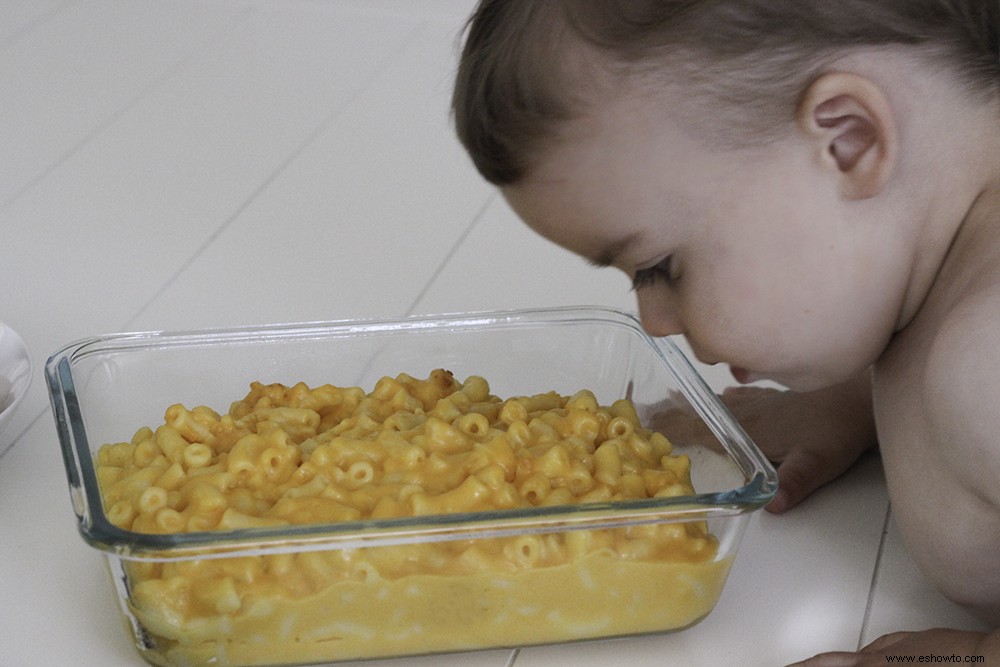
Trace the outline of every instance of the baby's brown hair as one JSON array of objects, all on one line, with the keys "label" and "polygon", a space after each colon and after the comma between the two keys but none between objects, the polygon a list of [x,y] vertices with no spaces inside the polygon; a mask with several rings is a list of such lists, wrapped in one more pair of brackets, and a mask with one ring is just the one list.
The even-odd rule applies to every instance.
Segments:
[{"label": "baby's brown hair", "polygon": [[723,140],[747,143],[765,141],[793,118],[801,93],[829,61],[853,48],[904,45],[918,48],[930,65],[949,68],[969,90],[995,101],[1000,87],[1000,0],[481,0],[468,25],[451,105],[458,135],[483,177],[497,185],[510,185],[526,177],[538,156],[568,122],[587,108],[589,84],[598,79],[612,83],[636,75],[655,73],[649,81],[693,81],[697,91],[716,107],[740,114],[739,136],[723,136]]}]

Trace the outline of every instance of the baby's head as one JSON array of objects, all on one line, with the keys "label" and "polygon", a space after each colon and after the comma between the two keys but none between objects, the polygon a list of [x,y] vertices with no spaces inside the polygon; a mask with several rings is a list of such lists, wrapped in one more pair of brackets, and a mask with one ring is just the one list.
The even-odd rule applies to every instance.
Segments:
[{"label": "baby's head", "polygon": [[[925,252],[924,218],[956,219],[967,205],[975,178],[940,159],[946,150],[968,165],[979,159],[981,122],[994,129],[1000,82],[1000,5],[992,0],[484,0],[470,22],[454,95],[454,116],[459,136],[484,178],[499,186],[516,212],[540,234],[599,265],[619,267],[633,278],[643,325],[654,335],[684,334],[699,358],[747,370],[740,377],[764,376],[798,389],[814,388],[853,377],[874,362],[917,307],[925,283],[914,288],[914,276],[933,275],[934,254]],[[947,113],[942,102],[976,112],[977,130],[954,131],[968,118]]]},{"label": "baby's head", "polygon": [[971,90],[995,95],[1000,77],[1000,3],[990,0],[627,0],[482,0],[469,22],[454,93],[453,109],[458,135],[484,178],[497,185],[510,185],[522,179],[566,125],[612,95],[635,94],[667,84],[685,84],[693,97],[679,112],[714,140],[732,144],[766,142],[781,134],[793,118],[803,91],[824,65],[854,48],[898,45],[914,47],[932,66],[950,69]]}]

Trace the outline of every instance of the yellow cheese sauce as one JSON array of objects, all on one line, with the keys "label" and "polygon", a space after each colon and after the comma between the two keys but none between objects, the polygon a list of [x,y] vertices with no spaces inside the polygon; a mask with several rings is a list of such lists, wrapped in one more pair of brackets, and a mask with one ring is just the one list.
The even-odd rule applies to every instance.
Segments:
[{"label": "yellow cheese sauce", "polygon": [[[370,393],[355,387],[251,384],[251,392],[222,415],[207,407],[169,406],[159,427],[139,429],[130,441],[105,445],[98,451],[96,467],[107,517],[117,526],[139,533],[200,532],[628,500],[693,494],[688,457],[675,454],[667,437],[642,427],[634,406],[624,399],[602,407],[588,390],[567,397],[554,393],[499,399],[480,376],[459,383],[448,371],[436,370],[423,380],[404,375],[382,378]],[[553,642],[670,630],[688,626],[707,614],[718,599],[730,565],[703,521],[346,549],[215,558],[123,562],[127,609],[139,625],[137,644],[148,661],[162,665],[245,665],[306,663]]]},{"label": "yellow cheese sauce", "polygon": [[568,564],[509,573],[417,574],[394,580],[340,581],[315,594],[301,598],[252,596],[238,613],[217,618],[209,617],[163,628],[139,608],[132,609],[148,630],[162,629],[158,647],[147,652],[147,658],[156,665],[258,665],[319,662],[546,643],[664,631],[686,627],[708,614],[720,595],[730,566],[730,559],[705,563],[627,561],[612,553],[594,552]]}]

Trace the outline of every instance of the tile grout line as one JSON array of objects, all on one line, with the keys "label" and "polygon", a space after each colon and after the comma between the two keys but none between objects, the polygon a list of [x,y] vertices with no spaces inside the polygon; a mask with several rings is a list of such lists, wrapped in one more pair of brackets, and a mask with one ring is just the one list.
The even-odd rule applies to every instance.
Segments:
[{"label": "tile grout line", "polygon": [[35,417],[31,418],[20,432],[13,438],[8,445],[0,449],[0,460],[11,451],[31,428],[33,428],[38,421],[44,418],[45,414],[50,410],[47,407],[40,411]]},{"label": "tile grout line", "polygon": [[100,122],[49,164],[40,170],[10,196],[0,204],[0,212],[7,209],[95,139],[100,136],[127,112],[136,106],[165,82],[169,80],[205,48],[217,42],[222,34],[231,30],[257,10],[252,6],[247,6],[241,12],[234,14],[226,25],[213,32],[187,54],[177,60],[145,86],[134,96]]},{"label": "tile grout line", "polygon": [[422,23],[417,25],[406,38],[401,41],[399,49],[383,60],[367,81],[356,90],[342,103],[335,106],[292,150],[250,193],[195,250],[132,317],[125,322],[123,328],[127,329],[149,309],[156,301],[252,204],[297,161],[300,156],[327,130],[340,115],[356,101],[406,48],[413,42],[424,27]]},{"label": "tile grout line", "polygon": [[857,650],[861,650],[865,644],[865,638],[868,632],[874,603],[875,593],[880,577],[880,570],[886,546],[890,520],[891,516],[891,502],[887,507],[875,563],[873,570],[865,611],[857,644]]},{"label": "tile grout line", "polygon": [[493,192],[486,200],[474,216],[470,224],[464,229],[429,279],[418,293],[404,314],[409,317],[414,314],[414,310],[443,272],[473,230],[485,216],[486,212],[497,197],[497,193]]}]

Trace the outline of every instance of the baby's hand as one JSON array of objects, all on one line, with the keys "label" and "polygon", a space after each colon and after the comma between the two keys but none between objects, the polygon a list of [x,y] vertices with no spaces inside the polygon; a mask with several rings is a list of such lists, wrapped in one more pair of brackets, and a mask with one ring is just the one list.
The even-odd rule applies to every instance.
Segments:
[{"label": "baby's hand", "polygon": [[775,513],[781,513],[793,507],[818,488],[841,475],[866,451],[874,446],[876,439],[871,404],[871,391],[868,373],[864,377],[841,385],[813,392],[801,393],[751,386],[729,388],[724,391],[721,398],[742,426],[770,460],[778,465],[779,490],[767,509]]},{"label": "baby's hand", "polygon": [[995,664],[995,660],[1000,659],[1000,630],[988,635],[982,633],[945,629],[934,629],[920,632],[896,632],[879,638],[856,653],[850,652],[825,653],[788,667],[863,667],[887,664],[892,658],[913,659],[917,656],[959,656],[967,662],[974,657],[987,664]]}]

